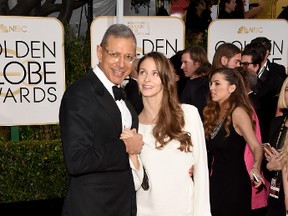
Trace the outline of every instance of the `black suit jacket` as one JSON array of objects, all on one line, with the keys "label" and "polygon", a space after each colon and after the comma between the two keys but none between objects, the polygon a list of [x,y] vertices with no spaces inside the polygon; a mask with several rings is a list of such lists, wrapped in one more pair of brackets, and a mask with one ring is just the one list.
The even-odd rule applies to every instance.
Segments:
[{"label": "black suit jacket", "polygon": [[281,89],[283,83],[286,77],[285,68],[284,66],[268,61],[265,70],[259,80],[258,78],[257,84],[254,89],[254,93],[258,100],[260,105],[260,114],[258,115],[261,127],[262,142],[267,142],[269,131],[269,126],[271,121],[275,116],[277,106],[278,96]]},{"label": "black suit jacket", "polygon": [[181,100],[181,103],[185,103],[193,105],[197,108],[202,120],[204,120],[203,110],[207,104],[207,100],[209,92],[209,80],[208,76],[202,76],[204,77],[200,77],[190,80],[188,80],[185,87],[182,92],[180,100]]},{"label": "black suit jacket", "polygon": [[[133,180],[125,145],[123,141],[119,139],[122,129],[122,125],[121,114],[113,98],[98,78],[93,71],[89,71],[85,77],[70,86],[66,91],[63,97],[60,108],[60,121],[61,135],[65,162],[69,178],[68,190],[63,209],[63,215],[76,216],[132,216],[136,215],[135,193]],[[128,101],[127,106],[131,112],[132,116],[132,128],[138,128],[138,118],[136,113]]]},{"label": "black suit jacket", "polygon": [[126,95],[127,93],[127,98],[134,108],[137,113],[140,114],[143,108],[142,96],[141,95],[139,91],[138,85],[137,81],[131,78],[129,78],[129,80],[125,87]]}]

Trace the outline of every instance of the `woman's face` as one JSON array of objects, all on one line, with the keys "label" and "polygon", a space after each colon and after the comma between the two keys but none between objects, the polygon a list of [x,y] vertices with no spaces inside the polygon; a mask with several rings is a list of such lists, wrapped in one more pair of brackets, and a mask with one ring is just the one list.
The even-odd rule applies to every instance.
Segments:
[{"label": "woman's face", "polygon": [[147,59],[143,60],[139,66],[138,77],[137,79],[138,83],[139,89],[143,97],[161,97],[162,99],[163,91],[163,87],[159,72],[157,69],[155,62],[152,58],[145,58]]},{"label": "woman's face", "polygon": [[235,85],[231,85],[226,79],[225,81],[225,75],[221,73],[217,73],[213,75],[210,82],[210,92],[212,101],[216,102],[219,104],[221,104],[229,98],[232,92],[234,92],[236,88]]},{"label": "woman's face", "polygon": [[288,105],[288,82],[285,87],[285,91],[284,96],[285,100],[285,104]]}]

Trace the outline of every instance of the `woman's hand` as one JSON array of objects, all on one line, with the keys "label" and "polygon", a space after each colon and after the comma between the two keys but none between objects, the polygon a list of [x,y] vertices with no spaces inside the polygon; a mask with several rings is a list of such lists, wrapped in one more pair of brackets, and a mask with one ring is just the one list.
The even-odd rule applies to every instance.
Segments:
[{"label": "woman's hand", "polygon": [[250,179],[252,183],[253,182],[255,188],[257,188],[261,186],[263,183],[264,185],[264,181],[260,173],[259,169],[258,169],[254,167],[253,166],[249,174],[250,175]]},{"label": "woman's hand", "polygon": [[125,128],[122,132],[120,136],[120,140],[121,138],[122,140],[127,138],[131,138],[132,137],[137,133],[135,128],[131,129]]},{"label": "woman's hand", "polygon": [[279,153],[273,146],[272,149],[272,153],[268,151],[265,151],[265,157],[268,162],[266,166],[269,171],[278,171],[282,170],[282,159],[283,155],[281,151]]}]

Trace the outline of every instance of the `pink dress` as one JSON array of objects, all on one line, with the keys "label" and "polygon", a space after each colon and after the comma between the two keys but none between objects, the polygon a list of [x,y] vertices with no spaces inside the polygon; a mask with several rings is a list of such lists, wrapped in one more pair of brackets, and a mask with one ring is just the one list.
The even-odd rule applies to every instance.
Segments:
[{"label": "pink dress", "polygon": [[[252,193],[251,202],[252,200],[251,206],[253,210],[255,209],[262,208],[266,206],[267,206],[268,194],[269,191],[266,191],[270,188],[270,184],[264,177],[262,173],[262,178],[264,179],[265,183],[265,187],[260,187],[260,189],[256,188],[252,186]],[[252,153],[248,144],[246,144],[244,154],[244,159],[248,173],[251,170],[254,163],[254,158]],[[262,139],[261,137],[259,121],[256,113],[253,108],[253,119],[255,120],[256,124],[255,131],[257,139],[260,144],[262,143]]]}]

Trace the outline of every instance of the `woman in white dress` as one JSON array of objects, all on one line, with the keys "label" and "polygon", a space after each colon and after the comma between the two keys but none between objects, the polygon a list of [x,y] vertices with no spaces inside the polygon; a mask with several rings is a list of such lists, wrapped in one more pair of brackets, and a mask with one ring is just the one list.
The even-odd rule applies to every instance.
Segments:
[{"label": "woman in white dress", "polygon": [[[136,191],[137,203],[137,216],[210,216],[209,190],[207,157],[203,126],[198,111],[194,106],[185,104],[180,104],[178,100],[175,78],[175,75],[168,59],[162,54],[158,52],[150,52],[140,59],[137,70],[138,72],[138,81],[139,89],[142,95],[144,108],[139,115],[139,133],[143,134],[144,145],[140,155],[130,155]],[[121,137],[123,139],[133,136],[133,131],[125,130]],[[144,173],[143,166],[145,170],[145,177],[143,183],[143,177]]]}]

